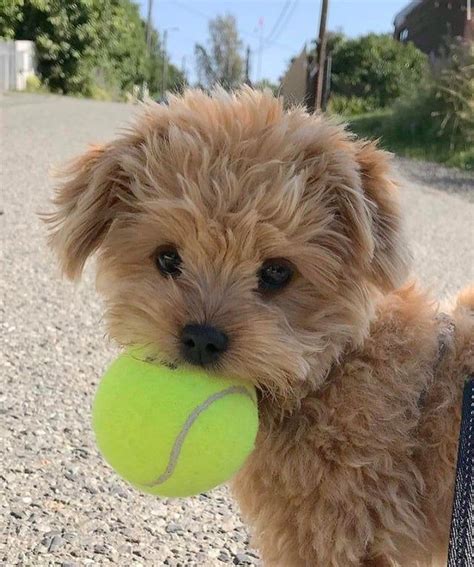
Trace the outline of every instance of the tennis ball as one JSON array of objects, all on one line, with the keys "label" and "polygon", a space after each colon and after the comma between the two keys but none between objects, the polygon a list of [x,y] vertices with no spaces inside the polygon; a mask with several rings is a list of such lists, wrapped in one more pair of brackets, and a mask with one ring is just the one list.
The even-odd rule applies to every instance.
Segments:
[{"label": "tennis ball", "polygon": [[253,449],[258,426],[258,416],[255,387],[243,381],[208,375],[203,371],[170,367],[159,363],[147,361],[143,351],[133,350],[119,356],[105,374],[99,385],[93,406],[93,425],[98,446],[105,459],[117,473],[139,490],[156,495],[171,497],[189,496],[207,491],[231,478],[238,470]]}]

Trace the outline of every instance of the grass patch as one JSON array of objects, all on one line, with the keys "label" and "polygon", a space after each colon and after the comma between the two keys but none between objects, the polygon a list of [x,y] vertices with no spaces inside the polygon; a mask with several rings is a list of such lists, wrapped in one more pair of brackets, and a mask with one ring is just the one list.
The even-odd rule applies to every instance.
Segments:
[{"label": "grass patch", "polygon": [[349,125],[350,129],[360,137],[375,139],[383,137],[383,125],[391,114],[390,110],[380,110],[358,115],[345,117],[345,119]]},{"label": "grass patch", "polygon": [[438,162],[451,167],[455,167],[465,170],[474,170],[474,148],[466,146],[452,149],[448,143],[428,130],[410,127],[411,122],[407,120],[400,120],[393,110],[381,110],[346,118],[350,129],[360,137],[374,139],[380,138],[380,147],[402,156],[412,158]]}]

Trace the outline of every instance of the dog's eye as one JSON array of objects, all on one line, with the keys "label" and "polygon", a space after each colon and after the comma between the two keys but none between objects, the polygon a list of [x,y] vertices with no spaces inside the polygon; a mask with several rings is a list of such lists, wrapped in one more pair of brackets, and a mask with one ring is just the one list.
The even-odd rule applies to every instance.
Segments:
[{"label": "dog's eye", "polygon": [[279,290],[287,285],[291,281],[294,271],[290,263],[283,259],[272,259],[265,261],[258,273],[258,287],[260,292],[275,291]]},{"label": "dog's eye", "polygon": [[171,247],[166,247],[168,248],[163,248],[157,251],[155,258],[156,265],[161,274],[165,276],[173,277],[177,277],[181,272],[181,265],[182,261],[180,256],[176,249]]}]

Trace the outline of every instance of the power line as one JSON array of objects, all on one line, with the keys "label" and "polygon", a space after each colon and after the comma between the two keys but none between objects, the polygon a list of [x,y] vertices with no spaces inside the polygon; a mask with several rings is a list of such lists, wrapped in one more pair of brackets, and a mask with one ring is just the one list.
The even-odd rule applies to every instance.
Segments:
[{"label": "power line", "polygon": [[[175,0],[169,3],[178,6],[188,12],[198,16],[208,21],[214,18],[211,16],[202,11],[179,0]],[[278,44],[274,39],[271,43],[272,48],[274,46],[282,49],[290,51],[294,51],[295,47],[279,42]],[[259,37],[255,32],[251,32],[246,30],[239,30],[241,34],[247,37],[251,37],[253,40],[258,41]],[[270,47],[270,43],[268,46],[264,46],[263,49]]]},{"label": "power line", "polygon": [[206,19],[207,20],[211,19],[211,16],[210,16],[198,9],[192,6],[186,4],[177,0],[174,0],[172,3],[177,5],[191,13],[195,13],[194,14]]},{"label": "power line", "polygon": [[272,40],[271,37],[267,38],[267,45],[275,44],[275,40],[279,38],[282,33],[287,26],[293,15],[298,4],[298,0],[294,0],[294,2],[291,6],[287,12],[284,20],[281,24],[278,31],[277,31],[274,36]]},{"label": "power line", "polygon": [[286,1],[274,25],[268,35],[265,41],[269,41],[271,37],[275,32],[279,25],[287,10],[290,6],[291,4],[291,0],[286,0]]},{"label": "power line", "polygon": [[[240,34],[247,37],[251,37],[254,41],[258,42],[258,47],[257,76],[259,77],[261,73],[261,56],[262,52],[269,48],[277,48],[294,53],[295,46],[275,41],[280,36],[282,32],[286,27],[296,8],[299,0],[293,0],[293,4],[290,0],[286,0],[284,5],[269,35],[265,38],[262,37],[262,33],[258,34],[254,32],[253,33],[246,30],[239,30]],[[173,0],[170,3],[209,22],[215,16],[211,16],[205,12],[180,0]]]}]

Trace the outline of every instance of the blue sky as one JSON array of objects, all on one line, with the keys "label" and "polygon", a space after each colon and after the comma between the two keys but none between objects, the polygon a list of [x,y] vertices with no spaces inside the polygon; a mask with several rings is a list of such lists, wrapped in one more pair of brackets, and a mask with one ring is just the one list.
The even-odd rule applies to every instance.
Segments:
[{"label": "blue sky", "polygon": [[[266,43],[262,53],[260,78],[267,78],[276,82],[286,68],[291,57],[297,54],[305,43],[316,36],[319,24],[320,0],[242,0],[238,1],[222,0],[153,0],[153,25],[161,32],[168,27],[168,52],[173,63],[179,67],[184,65],[190,82],[196,81],[194,53],[195,42],[206,43],[208,35],[207,20],[221,14],[231,13],[236,17],[241,38],[252,49],[252,67],[251,77],[254,81],[258,73],[259,21],[263,21],[262,34],[265,39],[269,36],[282,11],[286,7],[280,27],[275,30],[272,41]],[[328,20],[328,29],[332,31],[340,30],[352,37],[372,32],[392,32],[394,15],[408,4],[408,0],[330,0]],[[147,0],[139,0],[143,16],[146,16]]]}]

